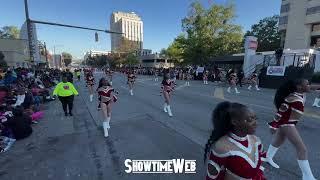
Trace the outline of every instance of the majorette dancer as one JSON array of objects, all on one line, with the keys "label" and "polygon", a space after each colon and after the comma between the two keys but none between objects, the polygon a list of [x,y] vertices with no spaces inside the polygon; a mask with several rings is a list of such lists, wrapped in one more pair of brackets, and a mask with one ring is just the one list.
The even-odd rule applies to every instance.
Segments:
[{"label": "majorette dancer", "polygon": [[158,69],[154,69],[154,81],[158,82],[156,81],[158,81],[158,76],[159,74]]},{"label": "majorette dancer", "polygon": [[258,86],[258,82],[257,84],[258,80],[258,73],[257,75],[256,71],[254,71],[251,76],[249,80],[250,82],[250,86],[249,84],[248,90],[251,90],[252,86],[254,86],[258,92],[260,90]]},{"label": "majorette dancer", "polygon": [[208,85],[208,81],[209,71],[206,70],[203,74],[203,81],[205,85]]},{"label": "majorette dancer", "polygon": [[95,83],[95,81],[92,71],[86,71],[86,83],[89,90],[90,96],[90,102],[94,101],[93,100],[93,87]]},{"label": "majorette dancer", "polygon": [[187,70],[186,75],[186,86],[190,86],[190,80],[192,79],[191,68]]},{"label": "majorette dancer", "polygon": [[171,93],[173,92],[175,85],[174,80],[173,82],[170,78],[170,76],[169,74],[165,74],[162,82],[162,86],[161,87],[165,102],[164,107],[164,112],[168,113],[168,114],[171,118],[173,115],[171,109],[170,103],[171,97]]},{"label": "majorette dancer", "polygon": [[113,73],[111,69],[107,68],[105,72],[107,77],[110,84],[111,86],[112,84],[112,75]]},{"label": "majorette dancer", "polygon": [[236,85],[237,79],[237,75],[235,71],[233,70],[232,70],[228,73],[230,74],[228,78],[229,78],[229,83],[230,87],[228,87],[227,92],[230,93],[231,93],[231,88],[234,88],[236,93],[238,94],[240,93],[237,88]]},{"label": "majorette dancer", "polygon": [[284,142],[287,139],[294,145],[297,153],[299,166],[302,172],[302,180],[315,180],[310,167],[307,155],[307,149],[296,127],[304,112],[305,97],[306,99],[305,93],[309,91],[310,89],[308,80],[302,79],[297,79],[299,80],[289,81],[280,86],[276,92],[274,100],[274,103],[278,111],[275,116],[273,121],[269,123],[269,127],[270,127],[273,134],[275,133],[272,143],[269,147],[267,153],[266,159],[269,164],[276,168],[280,168],[273,160],[274,155],[275,155],[279,148]]},{"label": "majorette dancer", "polygon": [[110,129],[111,111],[111,104],[117,101],[117,97],[111,93],[113,93],[113,92],[117,93],[112,87],[108,81],[104,78],[101,78],[99,82],[98,91],[97,89],[100,100],[100,105],[102,109],[104,118],[103,124],[104,134],[105,137],[108,137],[108,130]]},{"label": "majorette dancer", "polygon": [[133,96],[133,88],[135,81],[136,77],[133,70],[129,70],[127,78],[127,82],[129,86],[129,91],[131,96]]},{"label": "majorette dancer", "polygon": [[204,160],[205,160],[207,171],[206,180],[216,180],[233,179],[242,180],[246,179],[257,180],[266,180],[263,173],[264,169],[262,166],[262,161],[265,156],[265,152],[263,150],[263,145],[260,139],[254,135],[257,125],[257,119],[255,113],[250,109],[244,105],[238,103],[222,102],[217,105],[213,112],[212,121],[214,128],[205,146]]}]

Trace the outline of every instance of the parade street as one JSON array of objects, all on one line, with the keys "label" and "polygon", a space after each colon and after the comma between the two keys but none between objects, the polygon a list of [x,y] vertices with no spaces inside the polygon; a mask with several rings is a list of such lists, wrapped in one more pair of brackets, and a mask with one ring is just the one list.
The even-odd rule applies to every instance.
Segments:
[{"label": "parade street", "polygon": [[[225,85],[211,82],[207,85],[203,85],[202,81],[191,81],[190,87],[185,86],[183,81],[177,81],[176,89],[173,94],[171,107],[174,117],[169,117],[167,113],[163,112],[163,98],[160,92],[161,77],[156,83],[151,76],[138,76],[133,91],[134,95],[130,96],[125,75],[116,72],[113,77],[113,87],[119,92],[118,100],[112,107],[112,117],[110,125],[109,137],[105,138],[101,127],[103,118],[101,111],[97,111],[98,100],[96,94],[93,103],[89,101],[88,91],[83,80],[79,82],[75,80],[74,84],[79,92],[79,96],[75,97],[74,116],[65,117],[59,101],[57,100],[45,105],[45,116],[38,124],[30,138],[15,143],[11,150],[0,155],[0,180],[42,180],[46,179],[63,180],[146,180],[156,179],[181,180],[193,180],[204,179],[206,171],[203,159],[203,149],[212,129],[211,119],[212,111],[218,103],[226,100],[243,103],[253,109],[258,117],[258,127],[256,133],[262,140],[265,151],[273,138],[266,123],[272,120],[275,113],[273,102],[274,90],[268,89],[262,89],[261,91],[249,90],[245,87],[239,88],[240,94],[227,93]],[[320,117],[319,109],[311,106],[317,93],[309,93],[307,97],[304,117],[297,127],[308,149],[309,161],[315,177],[320,177],[320,145],[319,141]],[[125,159],[140,160],[165,160],[176,159],[197,160],[196,174],[126,174]],[[273,159],[280,165],[280,169],[275,169],[264,163],[266,179],[281,180],[292,180],[301,179],[301,172],[298,166],[295,149],[290,143],[286,142]],[[96,86],[98,81],[104,74],[95,72]]]}]

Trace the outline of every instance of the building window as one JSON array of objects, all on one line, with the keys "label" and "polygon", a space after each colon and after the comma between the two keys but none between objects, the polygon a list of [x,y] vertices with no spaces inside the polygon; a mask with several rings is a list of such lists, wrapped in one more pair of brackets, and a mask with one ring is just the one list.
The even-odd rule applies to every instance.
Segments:
[{"label": "building window", "polygon": [[310,46],[313,47],[319,48],[320,46],[320,36],[312,36],[311,39]]},{"label": "building window", "polygon": [[282,16],[284,17],[280,17],[279,20],[279,25],[283,25],[288,23],[288,16]]},{"label": "building window", "polygon": [[165,59],[157,59],[157,63],[162,63],[160,62],[164,63],[165,61]]},{"label": "building window", "polygon": [[316,7],[312,7],[308,8],[306,14],[309,15],[320,13],[320,6],[314,6]]},{"label": "building window", "polygon": [[320,31],[320,23],[318,24],[313,24],[312,27],[312,32]]},{"label": "building window", "polygon": [[144,63],[154,63],[154,60],[152,59],[146,59],[141,61]]},{"label": "building window", "polygon": [[286,4],[281,6],[281,11],[280,12],[282,13],[286,13],[290,11],[290,4]]}]

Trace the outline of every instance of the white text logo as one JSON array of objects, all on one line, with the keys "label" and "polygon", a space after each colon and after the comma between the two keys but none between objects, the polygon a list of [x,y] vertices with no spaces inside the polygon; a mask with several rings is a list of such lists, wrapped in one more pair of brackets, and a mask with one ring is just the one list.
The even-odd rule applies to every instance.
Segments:
[{"label": "white text logo", "polygon": [[127,173],[196,173],[196,160],[173,159],[171,160],[136,160],[126,159],[124,163],[126,168],[128,168],[124,171]]}]

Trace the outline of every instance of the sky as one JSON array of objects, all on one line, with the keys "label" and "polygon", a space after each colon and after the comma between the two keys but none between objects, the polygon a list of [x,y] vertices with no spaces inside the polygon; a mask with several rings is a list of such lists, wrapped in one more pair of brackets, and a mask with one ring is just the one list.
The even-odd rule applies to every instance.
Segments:
[{"label": "sky", "polygon": [[[187,15],[190,5],[194,0],[28,0],[30,18],[34,20],[54,22],[65,24],[84,26],[93,28],[106,29],[110,29],[110,16],[114,11],[135,12],[142,18],[144,25],[144,43],[143,48],[147,49],[151,49],[155,52],[159,52],[163,48],[167,48],[174,38],[182,32],[181,25],[181,20]],[[76,58],[82,58],[85,52],[91,50],[100,50],[109,51],[111,47],[110,35],[103,33],[99,33],[99,42],[95,42],[94,31],[75,29],[36,24],[38,40],[46,42],[47,48],[51,51],[56,50],[56,54],[65,51],[70,53]],[[233,0],[236,7],[236,16],[235,23],[241,25],[244,32],[261,19],[270,16],[279,14],[281,4],[281,0]],[[13,25],[20,28],[25,21],[24,0],[1,0],[0,13],[1,11],[0,22],[0,27]],[[203,6],[208,7],[213,3],[217,3],[221,4],[229,2],[231,0],[199,0]]]}]

